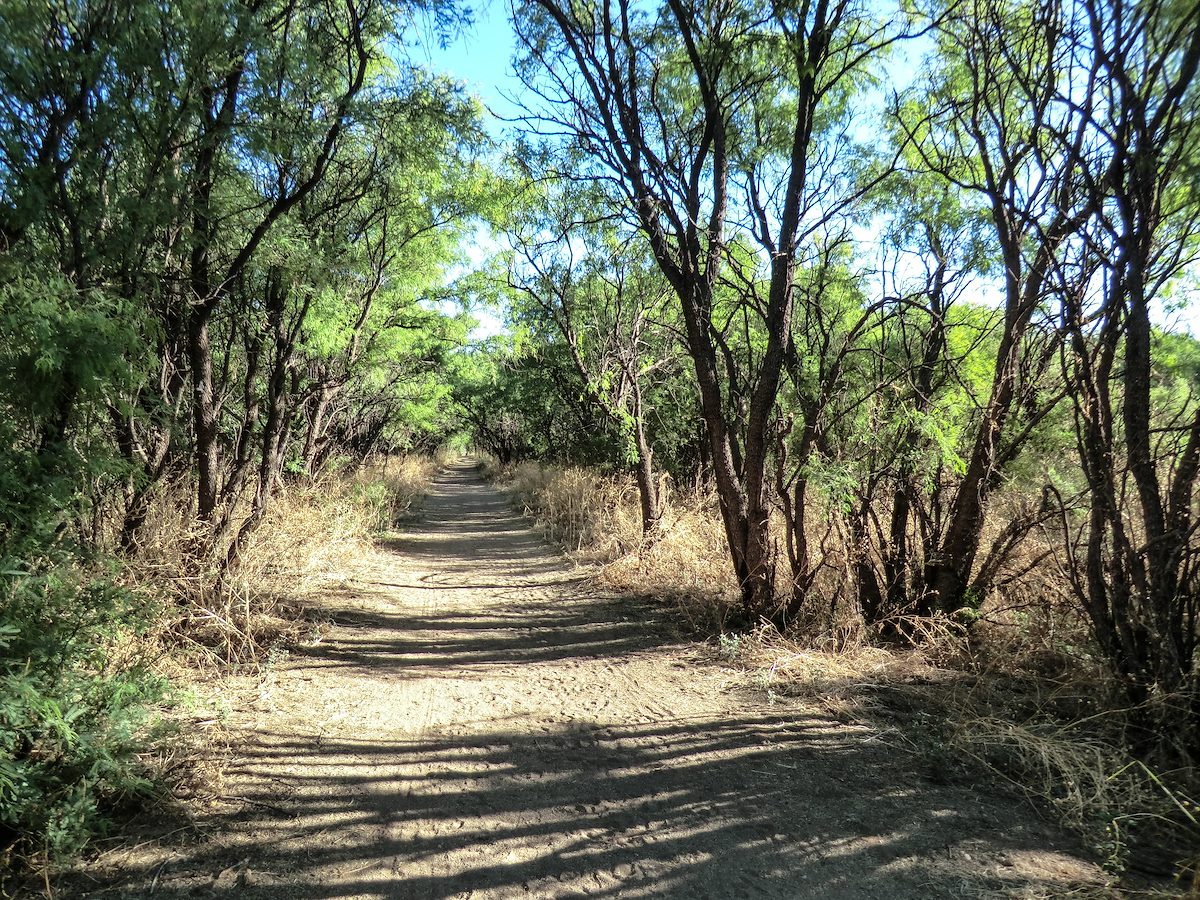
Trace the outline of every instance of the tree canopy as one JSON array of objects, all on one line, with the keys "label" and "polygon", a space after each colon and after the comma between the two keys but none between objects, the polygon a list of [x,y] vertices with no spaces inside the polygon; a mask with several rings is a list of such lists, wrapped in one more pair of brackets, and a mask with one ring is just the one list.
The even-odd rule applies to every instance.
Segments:
[{"label": "tree canopy", "polygon": [[[472,446],[505,464],[531,458],[595,466],[636,483],[644,545],[657,541],[670,484],[712,491],[742,626],[815,634],[846,606],[872,639],[917,641],[934,618],[967,628],[1001,595],[1070,602],[1132,709],[1130,736],[1148,746],[1164,727],[1200,735],[1200,413],[1197,340],[1164,323],[1196,293],[1200,239],[1200,6],[1185,0],[918,0],[890,5],[847,0],[514,0],[522,113],[503,136],[463,86],[414,62],[413,41],[448,39],[471,15],[453,0],[78,0],[0,4],[0,555],[11,582],[0,604],[0,650],[21,646],[42,669],[0,668],[0,677],[51,693],[53,662],[29,635],[66,609],[119,607],[111,582],[89,570],[55,595],[55,571],[137,558],[156,508],[176,508],[188,537],[185,565],[199,590],[221,593],[282,489],[392,451]],[[30,737],[0,742],[0,803],[15,807],[10,769],[31,757]],[[505,327],[484,338],[473,328],[472,305],[495,309]],[[920,61],[901,79],[904,55]]]}]

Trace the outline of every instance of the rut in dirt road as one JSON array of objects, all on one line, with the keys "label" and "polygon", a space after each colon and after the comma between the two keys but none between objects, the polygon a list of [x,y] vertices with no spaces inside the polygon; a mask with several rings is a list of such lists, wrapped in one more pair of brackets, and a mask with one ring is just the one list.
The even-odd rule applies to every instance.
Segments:
[{"label": "rut in dirt road", "polygon": [[963,784],[933,783],[929,767],[874,730],[727,687],[729,673],[677,634],[646,604],[605,594],[540,539],[465,462],[442,473],[419,521],[380,552],[365,574],[327,604],[335,624],[322,640],[293,654],[261,687],[238,721],[240,744],[222,790],[227,802],[201,817],[199,831],[104,857],[94,868],[92,895],[170,898],[224,893],[251,898],[463,898],[546,897],[817,898],[1054,895],[1098,873],[1065,849],[1071,844],[1019,802]]}]

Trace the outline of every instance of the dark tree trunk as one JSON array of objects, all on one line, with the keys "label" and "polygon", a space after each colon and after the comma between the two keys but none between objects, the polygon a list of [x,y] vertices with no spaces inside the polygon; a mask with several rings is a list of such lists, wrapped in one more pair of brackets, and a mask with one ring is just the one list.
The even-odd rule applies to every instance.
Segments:
[{"label": "dark tree trunk", "polygon": [[[640,396],[635,402],[635,417],[634,435],[637,454],[637,462],[635,468],[635,475],[638,486],[642,526],[643,535],[651,532],[661,515],[660,500],[653,465],[653,450],[646,434],[641,414]],[[635,392],[641,392],[635,387]]]},{"label": "dark tree trunk", "polygon": [[189,356],[192,379],[194,440],[197,465],[197,514],[202,521],[210,522],[216,513],[220,489],[220,447],[216,397],[214,389],[213,364],[209,330],[210,312],[202,306],[193,310],[189,323]]}]

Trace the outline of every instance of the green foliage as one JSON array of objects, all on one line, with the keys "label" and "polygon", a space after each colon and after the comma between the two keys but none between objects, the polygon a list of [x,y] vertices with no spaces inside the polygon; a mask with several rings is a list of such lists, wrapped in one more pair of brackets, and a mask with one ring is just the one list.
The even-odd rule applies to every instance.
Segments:
[{"label": "green foliage", "polygon": [[128,382],[134,337],[128,326],[130,309],[99,289],[81,295],[69,282],[46,267],[24,264],[11,256],[0,256],[0,548],[36,535],[45,536],[60,526],[75,501],[81,484],[119,467],[112,453],[81,420],[95,413],[108,395]]},{"label": "green foliage", "polygon": [[584,386],[560,347],[549,346],[517,352],[511,338],[497,337],[474,349],[452,356],[453,397],[465,430],[469,431],[476,445],[496,456],[503,464],[531,458],[602,465],[620,455],[618,440],[596,413],[587,406]]},{"label": "green foliage", "polygon": [[470,14],[452,1],[331,4],[320,2],[204,3],[131,0],[119,3],[0,3],[0,392],[0,551],[5,575],[0,602],[0,850],[20,839],[20,852],[62,857],[83,845],[114,803],[148,790],[136,757],[146,745],[163,686],[139,663],[135,649],[155,610],[97,570],[95,560],[137,552],[153,494],[167,484],[209,487],[204,511],[195,492],[188,555],[232,559],[286,472],[302,478],[332,461],[387,447],[435,444],[448,429],[444,358],[467,337],[464,319],[444,311],[445,287],[472,217],[499,201],[485,164],[480,105],[448,78],[428,74],[405,56],[412,30],[431,29],[444,41]]},{"label": "green foliage", "polygon": [[43,561],[35,570],[23,561],[6,557],[0,561],[0,813],[0,846],[16,845],[19,852],[41,854],[55,860],[77,852],[100,829],[115,806],[154,790],[138,757],[156,731],[156,712],[166,697],[164,681],[150,674],[136,651],[138,637],[149,625],[155,608],[102,576],[87,573],[67,562]]}]

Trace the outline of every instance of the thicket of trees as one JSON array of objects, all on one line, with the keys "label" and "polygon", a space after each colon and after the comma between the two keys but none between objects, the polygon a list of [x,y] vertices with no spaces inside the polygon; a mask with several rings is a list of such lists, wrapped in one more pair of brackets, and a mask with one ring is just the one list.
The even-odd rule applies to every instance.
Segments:
[{"label": "thicket of trees", "polygon": [[466,337],[467,321],[438,311],[448,273],[461,257],[461,236],[485,204],[481,108],[455,84],[409,63],[406,49],[416,36],[430,41],[455,29],[463,13],[452,4],[369,0],[242,0],[165,3],[136,0],[34,1],[0,6],[0,571],[0,856],[21,836],[28,849],[67,852],[85,838],[101,798],[140,789],[132,751],[144,737],[140,720],[160,686],[116,649],[155,615],[146,601],[115,585],[106,558],[130,560],[164,536],[148,532],[152,509],[170,506],[188,538],[174,577],[204,597],[221,589],[281,484],[372,451],[440,441],[444,426],[442,362]]},{"label": "thicket of trees", "polygon": [[[885,635],[910,632],[917,618],[944,613],[968,622],[990,596],[1048,580],[1073,597],[1132,707],[1134,739],[1150,744],[1165,722],[1200,724],[1196,508],[1200,445],[1194,341],[1156,326],[1154,316],[1195,291],[1200,205],[1196,143],[1200,10],[1190,3],[1071,0],[1032,4],[1006,0],[919,3],[889,12],[850,0],[711,3],[529,0],[516,7],[522,74],[531,90],[525,123],[542,187],[515,239],[509,274],[513,314],[537,349],[501,370],[488,409],[529,438],[530,400],[557,386],[559,411],[540,417],[561,424],[584,403],[611,440],[604,463],[637,474],[647,534],[652,534],[658,474],[712,479],[747,622],[810,623],[838,596],[853,594],[862,617]],[[504,451],[592,461],[605,447],[546,435]],[[918,76],[898,85],[896,52],[922,58]]]},{"label": "thicket of trees", "polygon": [[[491,153],[476,102],[404,56],[409,40],[453,33],[466,12],[436,0],[74,0],[0,5],[0,570],[0,849],[39,815],[43,832],[68,834],[95,801],[80,784],[123,766],[112,742],[76,753],[88,725],[127,735],[148,679],[106,671],[94,652],[150,613],[97,574],[101,560],[136,557],[157,503],[182,506],[201,589],[219,591],[282,484],[379,450],[433,445],[463,433],[505,462],[533,456],[602,465],[636,477],[645,539],[654,540],[665,477],[715,490],[745,622],[811,627],[843,596],[883,638],[912,635],[923,616],[971,617],[997,592],[1065,590],[1085,618],[1133,713],[1133,737],[1147,747],[1168,729],[1186,757],[1200,731],[1198,518],[1200,345],[1154,318],[1196,290],[1200,177],[1197,125],[1200,8],[1187,0],[919,0],[891,10],[856,0],[664,0],[518,0],[513,8],[527,111],[508,161]],[[445,314],[445,299],[500,296],[510,331],[472,347],[467,317]],[[459,270],[468,231],[483,218],[501,238],[500,258],[470,276]]]},{"label": "thicket of trees", "polygon": [[482,143],[477,108],[454,86],[396,58],[392,47],[424,12],[417,6],[371,0],[347,3],[282,1],[224,4],[86,3],[14,5],[5,9],[0,229],[4,245],[5,536],[10,542],[50,521],[88,521],[79,504],[110,504],[122,549],[136,547],[150,498],[165,485],[189,485],[200,551],[235,558],[240,538],[259,521],[285,468],[312,473],[335,452],[363,452],[386,439],[397,405],[423,393],[414,386],[437,364],[439,353],[461,340],[457,325],[418,303],[442,285],[479,186],[472,161]]}]

